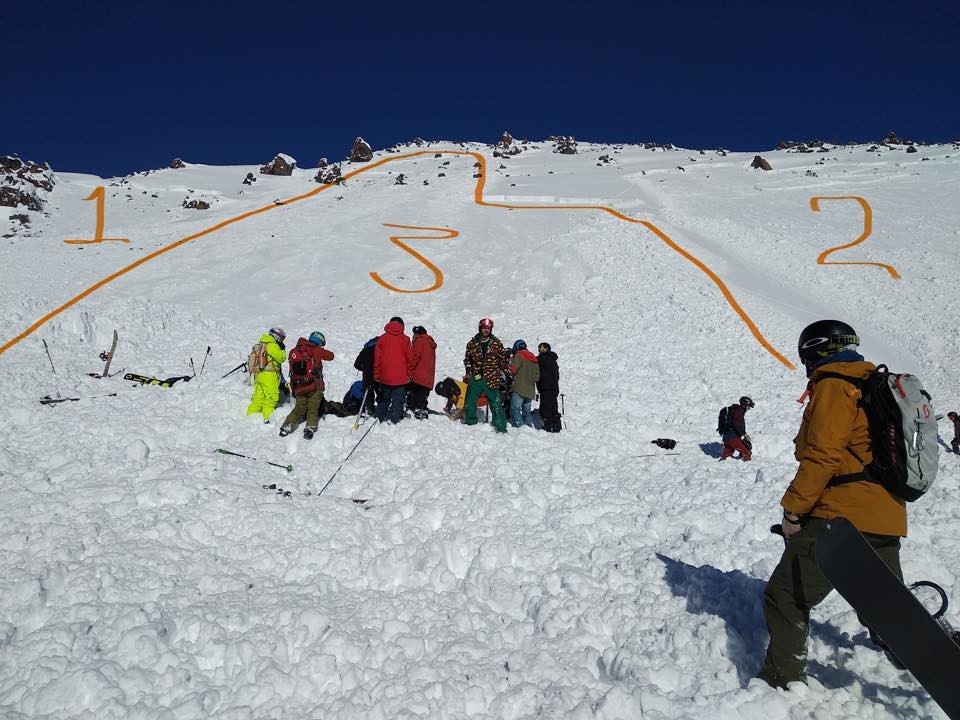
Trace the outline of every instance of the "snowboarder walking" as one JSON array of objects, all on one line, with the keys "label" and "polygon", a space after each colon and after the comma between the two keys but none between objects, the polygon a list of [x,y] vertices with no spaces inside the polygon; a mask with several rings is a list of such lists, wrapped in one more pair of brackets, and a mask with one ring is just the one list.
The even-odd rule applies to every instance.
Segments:
[{"label": "snowboarder walking", "polygon": [[540,396],[539,409],[545,432],[561,432],[561,417],[558,406],[559,388],[559,371],[557,354],[553,352],[550,344],[546,342],[541,342],[538,347],[538,364],[540,372],[537,388]]},{"label": "snowboarder walking", "polygon": [[435,380],[436,352],[437,345],[434,339],[429,335],[424,327],[418,325],[413,328],[412,353],[412,362],[410,372],[411,381],[408,387],[409,405],[413,411],[415,419],[428,419],[428,397]]},{"label": "snowboarder walking", "polygon": [[324,360],[330,361],[334,360],[334,353],[325,348],[325,335],[319,331],[315,331],[310,334],[308,339],[299,338],[296,346],[289,354],[290,383],[295,399],[294,407],[284,420],[279,434],[282,438],[294,431],[306,417],[305,439],[312,439],[318,427],[320,410],[323,404],[325,387],[322,364]]},{"label": "snowboarder walking", "polygon": [[[814,555],[815,540],[830,519],[844,516],[859,530],[895,575],[902,580],[899,552],[901,538],[907,535],[907,518],[904,500],[893,495],[880,484],[867,481],[862,469],[872,461],[867,419],[857,403],[861,393],[848,381],[823,375],[831,373],[866,379],[876,368],[855,350],[860,341],[852,327],[838,320],[822,320],[809,325],[799,336],[798,353],[807,371],[809,398],[795,442],[795,456],[800,466],[779,504],[783,507],[782,531],[786,541],[784,552],[765,589],[764,607],[770,638],[766,659],[758,677],[773,687],[786,688],[789,682],[805,682],[809,613],[833,588],[820,571]],[[871,639],[884,650],[882,643],[871,630]]]},{"label": "snowboarder walking", "polygon": [[536,384],[540,377],[540,370],[537,356],[533,355],[527,348],[526,342],[521,339],[515,342],[513,346],[513,356],[509,366],[509,371],[514,378],[511,384],[510,407],[510,421],[514,428],[522,425],[533,426],[533,419],[531,411],[531,404],[536,392]]},{"label": "snowboarder walking", "polygon": [[507,422],[499,390],[507,364],[504,346],[499,339],[492,335],[493,319],[484,318],[479,321],[477,334],[467,343],[464,361],[467,381],[467,390],[464,405],[464,424],[475,425],[478,421],[476,411],[478,398],[481,394],[485,395],[492,412],[494,429],[501,434],[507,432]]},{"label": "snowboarder walking", "polygon": [[721,411],[718,423],[718,431],[722,435],[723,443],[723,449],[720,461],[732,457],[735,451],[739,453],[739,458],[744,461],[751,461],[752,442],[745,429],[745,412],[755,406],[754,402],[749,396],[742,396],[737,403],[730,406]]},{"label": "snowboarder walking", "polygon": [[284,343],[286,334],[282,328],[274,327],[261,336],[252,349],[247,365],[254,386],[252,399],[246,414],[262,413],[264,424],[270,424],[270,416],[280,400],[280,384],[281,366],[286,358]]}]

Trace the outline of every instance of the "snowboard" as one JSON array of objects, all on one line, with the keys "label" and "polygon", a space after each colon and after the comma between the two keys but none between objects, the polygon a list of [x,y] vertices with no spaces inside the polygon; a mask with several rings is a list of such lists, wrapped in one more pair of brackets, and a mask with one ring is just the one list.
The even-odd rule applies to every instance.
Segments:
[{"label": "snowboard", "polygon": [[137,382],[146,385],[154,385],[167,388],[171,387],[177,382],[182,380],[187,382],[191,380],[191,376],[174,376],[166,379],[162,379],[131,373],[127,373],[122,377],[126,380]]},{"label": "snowboard", "polygon": [[835,518],[829,522],[816,541],[816,557],[819,568],[830,582],[913,675],[951,719],[960,720],[960,647],[909,589],[896,577],[856,528],[846,518]]}]

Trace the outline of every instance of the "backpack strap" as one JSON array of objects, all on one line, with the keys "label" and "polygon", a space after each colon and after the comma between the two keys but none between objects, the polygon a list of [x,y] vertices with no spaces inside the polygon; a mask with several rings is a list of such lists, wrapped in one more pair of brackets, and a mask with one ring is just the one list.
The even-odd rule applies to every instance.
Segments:
[{"label": "backpack strap", "polygon": [[[865,469],[859,472],[836,476],[830,479],[826,486],[827,488],[863,481],[884,485],[881,481],[874,478],[866,472],[866,464],[852,448],[848,447],[846,449]],[[863,379],[832,372],[819,373],[817,380],[833,378],[843,380],[853,385],[862,391],[865,383]]]}]

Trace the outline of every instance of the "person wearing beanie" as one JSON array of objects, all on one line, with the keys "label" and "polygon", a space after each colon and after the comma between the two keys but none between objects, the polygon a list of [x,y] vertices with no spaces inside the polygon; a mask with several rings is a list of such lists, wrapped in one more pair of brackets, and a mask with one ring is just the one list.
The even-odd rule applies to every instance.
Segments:
[{"label": "person wearing beanie", "polygon": [[437,344],[423,326],[418,325],[413,328],[412,353],[412,361],[410,369],[410,382],[408,386],[408,406],[413,412],[415,419],[422,420],[428,418],[428,397],[435,380],[436,352]]},{"label": "person wearing beanie", "polygon": [[540,397],[539,412],[544,425],[543,429],[548,432],[560,432],[562,422],[558,404],[559,390],[559,374],[557,353],[553,352],[549,343],[541,342],[538,347],[538,353],[539,378],[537,382],[537,387]]},{"label": "person wearing beanie", "polygon": [[513,346],[514,353],[508,370],[513,377],[511,387],[510,412],[510,422],[515,428],[524,425],[533,427],[533,420],[531,410],[531,404],[536,392],[536,384],[540,377],[538,358],[529,351],[524,340],[517,340]]}]

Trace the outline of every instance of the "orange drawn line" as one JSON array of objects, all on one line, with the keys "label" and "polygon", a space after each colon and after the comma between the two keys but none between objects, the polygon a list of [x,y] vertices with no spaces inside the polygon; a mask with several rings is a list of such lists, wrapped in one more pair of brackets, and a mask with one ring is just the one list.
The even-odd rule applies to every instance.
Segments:
[{"label": "orange drawn line", "polygon": [[849,243],[830,248],[822,252],[817,259],[817,263],[821,265],[864,265],[880,267],[886,270],[894,280],[902,278],[897,270],[891,265],[876,262],[836,261],[827,261],[827,257],[834,252],[852,247],[865,241],[872,232],[872,209],[869,204],[864,198],[857,196],[817,196],[810,199],[811,209],[816,212],[820,211],[819,200],[856,200],[862,208],[864,213],[863,231],[857,239]]},{"label": "orange drawn line", "polygon": [[[768,343],[757,327],[734,299],[726,285],[703,263],[675,243],[651,223],[637,220],[606,206],[555,206],[515,205],[487,202],[483,197],[486,173],[486,160],[481,154],[471,151],[433,149],[388,156],[344,175],[341,182],[394,161],[434,154],[442,154],[474,157],[481,168],[474,191],[474,203],[483,206],[513,209],[576,210],[604,211],[626,222],[642,224],[652,231],[672,249],[704,271],[719,288],[728,302],[746,324],[759,343],[788,368],[795,369],[794,365]],[[21,333],[0,346],[0,354],[23,340],[52,318],[74,305],[100,288],[143,264],[191,241],[210,234],[247,218],[312,197],[330,188],[334,184],[327,184],[285,201],[280,205],[273,204],[238,215],[202,231],[178,240],[143,257],[99,281],[38,320]]]},{"label": "orange drawn line", "polygon": [[370,276],[379,284],[389,290],[400,293],[411,293],[409,294],[432,292],[443,285],[443,274],[441,270],[419,253],[401,241],[405,239],[449,239],[459,236],[458,231],[447,228],[423,227],[384,223],[383,225],[387,227],[416,230],[427,230],[442,233],[439,237],[407,236],[391,236],[389,240],[419,260],[430,269],[434,276],[434,284],[426,288],[409,290],[396,287],[386,282],[375,272],[369,272]]}]

